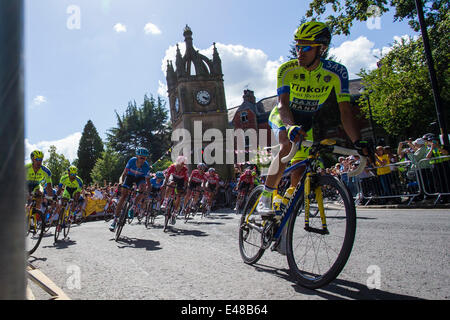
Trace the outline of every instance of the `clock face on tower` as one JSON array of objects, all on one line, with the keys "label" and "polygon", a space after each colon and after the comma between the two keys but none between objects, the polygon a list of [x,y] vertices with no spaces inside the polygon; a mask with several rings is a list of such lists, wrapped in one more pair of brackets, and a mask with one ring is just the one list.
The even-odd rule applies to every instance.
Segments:
[{"label": "clock face on tower", "polygon": [[205,90],[201,90],[196,93],[196,99],[199,104],[204,105],[208,105],[211,101],[211,96],[209,92]]}]

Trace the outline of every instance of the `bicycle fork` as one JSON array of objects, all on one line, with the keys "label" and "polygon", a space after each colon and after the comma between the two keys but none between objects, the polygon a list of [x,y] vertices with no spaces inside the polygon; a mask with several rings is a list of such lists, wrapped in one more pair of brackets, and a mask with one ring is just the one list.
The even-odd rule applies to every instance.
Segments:
[{"label": "bicycle fork", "polygon": [[[308,172],[305,181],[304,193],[305,209],[305,230],[307,231],[316,233],[324,235],[325,234],[329,234],[327,227],[325,212],[323,202],[323,195],[321,187],[317,186],[314,190],[314,192],[311,191],[314,186],[313,180],[315,176]],[[310,202],[314,196],[317,203],[320,214],[322,225],[322,229],[314,228],[309,225],[310,211]]]}]

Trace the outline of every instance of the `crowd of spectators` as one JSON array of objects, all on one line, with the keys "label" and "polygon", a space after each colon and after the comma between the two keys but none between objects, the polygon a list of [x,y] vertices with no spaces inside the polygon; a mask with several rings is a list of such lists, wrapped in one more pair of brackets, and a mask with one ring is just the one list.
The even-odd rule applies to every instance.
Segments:
[{"label": "crowd of spectators", "polygon": [[380,203],[392,202],[397,203],[401,202],[403,197],[412,197],[416,200],[433,199],[440,195],[439,200],[443,202],[448,202],[448,195],[450,191],[450,158],[443,157],[449,154],[440,144],[436,137],[431,134],[425,134],[424,136],[416,139],[411,138],[400,142],[395,153],[390,146],[377,146],[371,162],[369,161],[363,173],[356,177],[348,177],[347,173],[356,167],[359,163],[359,156],[339,157],[335,167],[325,169],[327,173],[338,177],[348,188],[354,198],[358,201],[365,199],[375,199]]}]

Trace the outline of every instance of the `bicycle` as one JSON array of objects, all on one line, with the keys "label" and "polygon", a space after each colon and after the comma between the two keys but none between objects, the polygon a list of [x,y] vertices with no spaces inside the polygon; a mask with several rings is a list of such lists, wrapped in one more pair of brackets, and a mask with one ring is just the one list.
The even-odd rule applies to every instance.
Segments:
[{"label": "bicycle", "polygon": [[238,191],[238,193],[236,201],[236,214],[240,214],[241,213],[246,201],[247,196],[248,188],[242,188],[242,189]]},{"label": "bicycle", "polygon": [[[199,200],[201,197],[202,191],[197,188],[192,191],[191,197],[188,202],[184,211],[185,217],[185,223],[187,223],[190,213],[192,216],[193,219],[199,210]],[[197,201],[194,200],[197,198]]]},{"label": "bicycle", "polygon": [[145,212],[145,226],[147,229],[149,225],[154,225],[155,220],[158,213],[162,209],[156,210],[155,207],[159,201],[158,202],[157,196],[152,193],[150,201],[147,201],[147,204]]},{"label": "bicycle", "polygon": [[45,228],[44,215],[41,211],[36,208],[37,198],[35,195],[33,195],[30,203],[26,207],[26,237],[25,246],[27,254],[30,255],[34,253],[37,249],[43,237]]},{"label": "bicycle", "polygon": [[[324,151],[330,151],[334,153],[349,155],[357,155],[357,151],[332,145],[336,142],[329,140],[324,140],[320,142],[302,141],[302,145],[311,149],[309,158],[287,168],[283,173],[283,177],[287,176],[294,170],[301,167],[305,167],[304,173],[291,198],[285,207],[281,207],[281,215],[266,218],[259,216],[255,210],[265,186],[259,185],[250,193],[241,216],[239,231],[239,247],[241,256],[245,263],[252,265],[258,261],[273,242],[271,250],[275,250],[287,256],[290,273],[299,285],[312,289],[317,289],[333,281],[343,269],[351,253],[356,231],[356,212],[353,200],[344,185],[336,177],[315,173],[319,167],[319,152]],[[361,157],[360,166],[348,174],[352,176],[360,174],[364,169],[366,162],[366,157]],[[291,152],[281,160],[286,164],[293,157],[298,149],[299,144],[293,144]]]},{"label": "bicycle", "polygon": [[[130,219],[129,215],[129,211],[132,207],[134,204],[134,200],[132,200],[133,194],[135,191],[137,197],[140,192],[141,191],[137,190],[130,189],[130,191],[125,201],[124,201],[122,209],[117,223],[115,236],[115,240],[116,242],[120,239],[120,235],[124,226],[126,222],[126,221]],[[123,187],[121,184],[119,187]]]},{"label": "bicycle", "polygon": [[71,206],[73,202],[73,199],[69,199],[66,204],[65,207],[61,208],[55,228],[54,238],[54,242],[55,244],[58,240],[62,230],[63,231],[64,239],[68,236],[70,229],[72,221],[72,217],[73,211],[71,210]]},{"label": "bicycle", "polygon": [[171,225],[175,225],[176,221],[177,212],[174,211],[174,199],[178,193],[178,190],[176,186],[168,185],[166,186],[172,189],[173,189],[173,193],[168,197],[167,205],[165,211],[165,219],[163,232],[166,232],[168,224],[169,220],[171,224]]}]

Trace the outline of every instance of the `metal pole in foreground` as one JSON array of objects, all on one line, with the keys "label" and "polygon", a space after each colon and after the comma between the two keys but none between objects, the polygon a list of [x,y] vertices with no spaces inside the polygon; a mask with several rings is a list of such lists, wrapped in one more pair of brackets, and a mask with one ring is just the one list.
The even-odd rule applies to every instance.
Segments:
[{"label": "metal pole in foreground", "polygon": [[424,17],[423,9],[421,0],[415,0],[416,7],[420,24],[421,30],[425,53],[426,58],[432,87],[435,105],[437,117],[440,128],[440,132],[443,137],[444,146],[447,150],[450,146],[448,135],[446,120],[440,96],[436,74],[433,61],[432,53],[430,48],[428,35]]},{"label": "metal pole in foreground", "polygon": [[25,299],[26,277],[25,268],[26,264],[25,247],[24,180],[24,116],[23,81],[23,0],[0,0],[0,184],[2,188],[0,196],[0,300]]}]

